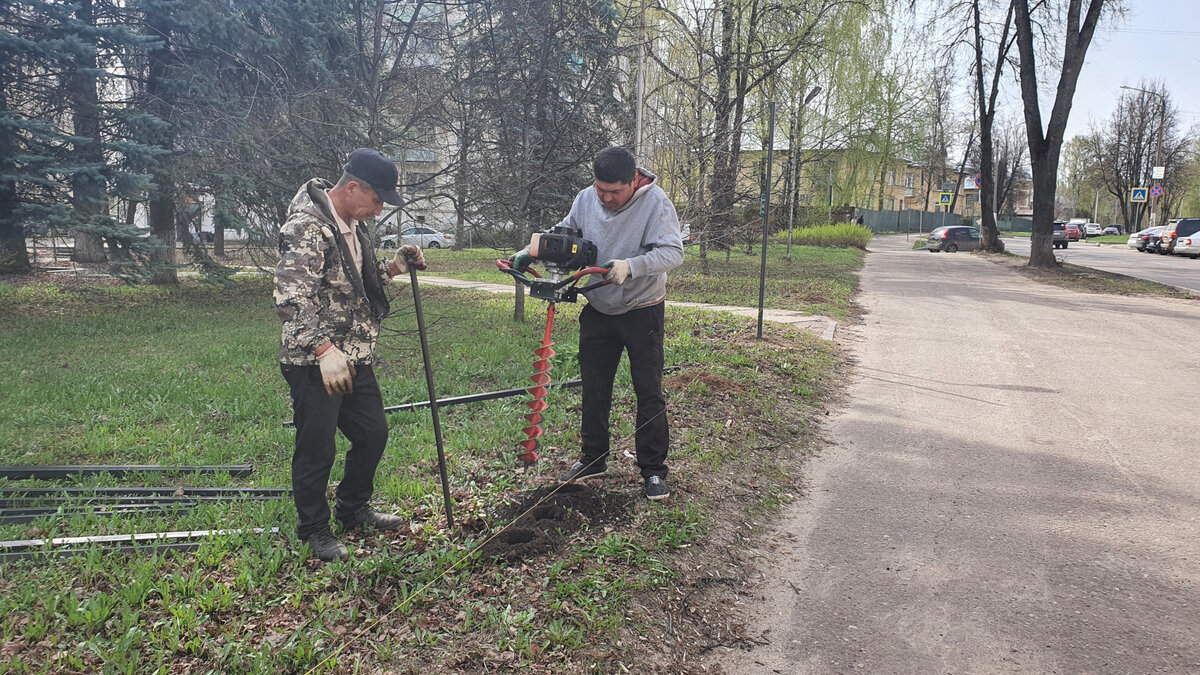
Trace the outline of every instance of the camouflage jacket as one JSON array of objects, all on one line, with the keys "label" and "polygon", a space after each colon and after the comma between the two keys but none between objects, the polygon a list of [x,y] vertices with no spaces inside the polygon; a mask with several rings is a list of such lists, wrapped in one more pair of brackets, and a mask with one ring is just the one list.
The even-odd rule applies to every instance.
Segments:
[{"label": "camouflage jacket", "polygon": [[375,347],[381,322],[390,309],[383,288],[391,278],[386,261],[377,261],[365,227],[356,228],[366,275],[354,269],[350,252],[338,229],[324,190],[334,187],[327,180],[313,179],[300,189],[290,203],[288,217],[279,234],[280,260],[276,268],[274,300],[282,323],[282,339],[279,357],[281,364],[312,365],[319,363],[313,351],[328,340],[347,354],[354,363],[373,364]]}]

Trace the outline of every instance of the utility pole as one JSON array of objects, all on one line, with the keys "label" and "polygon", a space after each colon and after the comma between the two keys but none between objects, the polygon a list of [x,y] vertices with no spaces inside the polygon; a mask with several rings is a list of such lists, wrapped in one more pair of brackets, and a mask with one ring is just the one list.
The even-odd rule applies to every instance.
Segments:
[{"label": "utility pole", "polygon": [[767,160],[765,182],[762,198],[762,246],[760,268],[760,280],[757,329],[757,339],[762,339],[765,301],[765,281],[770,218],[773,158],[773,153],[775,142],[774,136],[776,112],[776,103],[772,101],[769,105],[769,122]]}]

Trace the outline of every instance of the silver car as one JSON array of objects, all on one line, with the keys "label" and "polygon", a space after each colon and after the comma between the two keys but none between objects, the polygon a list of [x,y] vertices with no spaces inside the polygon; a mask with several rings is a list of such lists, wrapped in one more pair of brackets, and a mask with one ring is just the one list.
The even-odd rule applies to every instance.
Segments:
[{"label": "silver car", "polygon": [[401,231],[399,238],[395,235],[387,235],[381,238],[381,247],[387,249],[396,248],[398,239],[401,245],[415,244],[423,249],[453,248],[455,241],[455,235],[443,233],[428,227],[417,226],[407,228]]},{"label": "silver car", "polygon": [[1183,236],[1177,239],[1173,250],[1176,255],[1183,255],[1195,259],[1200,258],[1200,233]]}]

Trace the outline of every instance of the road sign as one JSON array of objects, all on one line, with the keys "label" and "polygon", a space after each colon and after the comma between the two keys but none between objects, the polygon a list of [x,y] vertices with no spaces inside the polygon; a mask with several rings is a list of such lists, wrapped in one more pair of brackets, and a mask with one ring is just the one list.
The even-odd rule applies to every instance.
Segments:
[{"label": "road sign", "polygon": [[1150,196],[1156,199],[1162,197],[1164,190],[1161,185],[1156,185],[1151,187],[1150,192],[1149,191]]},{"label": "road sign", "polygon": [[982,174],[980,173],[975,175],[974,182],[976,188],[982,188]]},{"label": "road sign", "polygon": [[1131,188],[1131,193],[1130,202],[1146,202],[1147,200],[1148,189],[1144,187]]},{"label": "road sign", "polygon": [[938,204],[941,205],[948,206],[952,204],[953,192],[940,192]]},{"label": "road sign", "polygon": [[1165,167],[1161,166],[1155,166],[1152,170],[1152,178],[1156,180],[1162,180],[1165,176]]},{"label": "road sign", "polygon": [[760,211],[759,218],[766,218],[767,193],[760,193]]}]

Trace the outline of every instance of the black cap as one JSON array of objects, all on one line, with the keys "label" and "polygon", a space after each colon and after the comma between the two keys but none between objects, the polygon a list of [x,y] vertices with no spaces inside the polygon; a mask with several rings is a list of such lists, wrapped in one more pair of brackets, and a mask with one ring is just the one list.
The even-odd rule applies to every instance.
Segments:
[{"label": "black cap", "polygon": [[394,163],[388,158],[376,150],[365,148],[359,148],[350,153],[348,161],[344,166],[344,171],[369,184],[383,202],[395,206],[403,206],[403,200],[395,188],[398,181],[398,173]]}]

